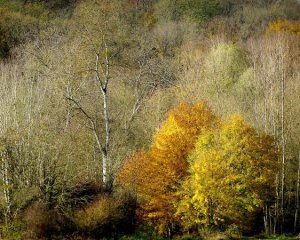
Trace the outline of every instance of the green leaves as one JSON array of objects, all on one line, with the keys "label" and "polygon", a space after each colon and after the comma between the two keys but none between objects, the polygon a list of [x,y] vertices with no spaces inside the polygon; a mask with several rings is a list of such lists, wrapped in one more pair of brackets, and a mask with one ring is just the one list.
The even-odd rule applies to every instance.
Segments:
[{"label": "green leaves", "polygon": [[162,0],[164,1],[159,1],[156,7],[156,13],[159,18],[163,18],[169,20],[178,21],[189,18],[198,23],[202,23],[202,22],[220,14],[222,14],[223,10],[223,5],[222,7],[221,1],[215,0],[175,0],[177,1],[169,0]]},{"label": "green leaves", "polygon": [[220,44],[213,48],[212,48],[210,52],[205,60],[205,74],[210,81],[212,86],[211,87],[212,92],[227,92],[232,89],[233,85],[237,83],[240,77],[244,72],[247,68],[248,65],[246,52],[233,44]]}]

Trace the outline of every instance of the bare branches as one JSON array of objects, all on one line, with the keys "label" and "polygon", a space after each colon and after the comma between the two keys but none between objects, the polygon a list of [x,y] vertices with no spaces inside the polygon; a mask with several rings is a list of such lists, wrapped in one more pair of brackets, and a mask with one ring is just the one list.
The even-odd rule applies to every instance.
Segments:
[{"label": "bare branches", "polygon": [[77,101],[68,89],[68,93],[67,100],[73,103],[78,110],[82,113],[89,122],[96,142],[99,149],[102,155],[102,170],[103,184],[106,188],[107,184],[107,175],[109,174],[107,171],[107,164],[109,151],[110,139],[110,122],[109,115],[108,96],[108,92],[107,90],[109,82],[110,76],[110,63],[108,46],[105,41],[104,45],[105,53],[104,59],[102,64],[101,57],[100,53],[95,51],[95,57],[96,55],[95,64],[95,68],[96,69],[92,70],[95,74],[96,81],[101,92],[101,96],[96,96],[97,101],[102,101],[103,110],[102,108],[104,123],[104,129],[103,127],[104,136],[101,136],[97,128],[96,121],[95,117],[92,117],[82,105],[78,99]]}]

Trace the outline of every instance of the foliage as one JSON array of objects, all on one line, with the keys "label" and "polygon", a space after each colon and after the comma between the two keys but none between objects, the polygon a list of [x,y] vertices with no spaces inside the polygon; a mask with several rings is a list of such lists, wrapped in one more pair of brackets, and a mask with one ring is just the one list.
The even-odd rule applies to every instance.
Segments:
[{"label": "foliage", "polygon": [[31,39],[34,34],[38,31],[38,27],[42,27],[45,23],[48,18],[47,16],[48,12],[43,6],[42,4],[34,3],[25,5],[18,1],[0,1],[0,13],[1,17],[0,22],[0,58],[4,57],[8,57],[11,53],[12,49],[20,44],[24,43],[26,40]]},{"label": "foliage", "polygon": [[31,206],[27,208],[24,212],[22,216],[24,224],[22,234],[22,239],[38,239],[51,238],[51,237],[61,233],[65,233],[69,231],[72,227],[72,223],[67,217],[62,214],[56,209],[51,209],[45,204],[41,202],[34,202]]},{"label": "foliage", "polygon": [[[189,239],[200,234],[201,238],[214,239],[233,237],[252,227],[252,234],[257,234],[265,227],[266,234],[296,231],[299,227],[299,183],[298,171],[300,132],[299,30],[300,4],[294,0],[241,1],[237,0],[90,0],[84,1],[62,0],[0,0],[0,137],[0,238],[44,239],[120,237],[121,233],[130,234],[136,227],[137,238],[154,239],[157,235]],[[106,90],[110,127],[103,129],[104,117],[101,90],[97,81],[97,67],[99,76],[107,75],[110,80]],[[111,190],[104,193],[98,180],[102,177],[102,153],[107,154]],[[220,115],[237,112],[250,122],[255,128],[240,119],[221,121],[214,114],[211,109]],[[260,163],[268,163],[264,156],[270,153],[282,164],[279,172],[270,155],[269,164],[255,166],[257,171],[253,170],[253,159],[261,159]],[[214,204],[218,203],[213,217],[208,213],[207,194],[214,197]],[[106,139],[104,132],[108,133],[110,140],[106,151],[96,142]],[[212,109],[203,103],[192,105],[182,104],[177,106],[180,101],[194,104],[204,98]],[[202,189],[196,180],[196,172],[204,185]],[[108,59],[109,73],[105,72]],[[204,179],[199,172],[209,175]],[[69,101],[73,97],[79,104]],[[272,135],[271,139],[260,132]],[[113,178],[121,168],[118,178]],[[275,34],[266,34],[266,29]],[[248,142],[244,148],[242,141]],[[145,225],[151,229],[138,227]]]},{"label": "foliage", "polygon": [[175,210],[175,204],[178,200],[177,191],[180,186],[180,182],[186,175],[188,165],[186,159],[189,152],[193,148],[198,135],[213,125],[216,119],[211,110],[207,107],[205,103],[201,102],[190,107],[185,104],[180,104],[177,108],[170,112],[167,119],[155,136],[154,141],[150,149],[153,160],[149,164],[145,176],[144,184],[141,191],[143,196],[146,200],[146,204],[142,206],[144,217],[152,222],[158,228],[160,233],[166,232],[169,227],[172,230],[176,224],[177,220],[174,216]]},{"label": "foliage", "polygon": [[[255,35],[261,35],[270,22],[276,21],[280,19],[284,19],[295,20],[299,19],[299,13],[300,6],[297,1],[289,0],[282,1],[280,2],[271,0],[262,2],[260,1],[239,1],[231,0],[229,5],[230,5],[229,11],[225,19],[225,32],[231,36],[235,41],[244,40],[248,39]],[[215,34],[219,35],[224,33],[220,31]],[[216,21],[214,24],[217,25]]]},{"label": "foliage", "polygon": [[274,186],[274,180],[275,174],[278,168],[276,148],[271,137],[260,135],[239,116],[233,116],[222,125],[221,128],[210,131],[200,136],[197,142],[195,150],[190,156],[191,165],[190,174],[183,185],[182,198],[178,206],[177,214],[181,217],[182,223],[187,229],[204,225],[211,226],[215,225],[219,226],[231,224],[235,224],[242,229],[246,229],[250,225],[252,213],[257,213],[262,206],[264,202],[268,200]]},{"label": "foliage", "polygon": [[277,31],[276,32],[282,31],[286,31],[291,32],[296,34],[300,34],[300,22],[286,20],[282,20],[280,21],[276,21],[269,24],[267,32]]},{"label": "foliage", "polygon": [[0,226],[0,235],[1,239],[6,240],[17,240],[21,239],[21,231],[22,227],[20,222],[13,222],[15,223],[10,226],[6,226],[8,225],[2,224]]},{"label": "foliage", "polygon": [[239,78],[243,73],[247,67],[248,64],[246,52],[242,49],[238,48],[235,44],[219,44],[211,49],[205,61],[205,74],[209,80],[212,85],[212,92],[225,92],[229,90],[239,79]]},{"label": "foliage", "polygon": [[226,233],[229,238],[234,239],[240,239],[241,237],[241,233],[238,226],[234,224],[230,225],[226,230]]},{"label": "foliage", "polygon": [[0,1],[0,4],[1,8],[5,9],[9,12],[14,13],[19,13],[23,15],[25,17],[26,15],[34,17],[43,17],[43,15],[47,13],[47,12],[43,4],[35,2],[36,3],[33,2],[29,4],[25,4],[20,1],[16,0],[18,1]]},{"label": "foliage", "polygon": [[114,223],[110,222],[111,221],[117,221],[115,220],[119,218],[119,212],[117,211],[117,207],[115,202],[111,199],[108,197],[103,196],[97,201],[87,207],[83,210],[79,210],[76,214],[74,220],[79,229],[82,229],[82,231],[88,232],[92,233],[100,230],[106,228],[102,226],[104,226],[108,227],[110,225]]},{"label": "foliage", "polygon": [[84,235],[93,236],[98,238],[101,237],[115,237],[120,234],[128,233],[132,233],[135,222],[134,216],[135,206],[134,200],[129,194],[125,194],[110,196],[102,194],[95,199],[90,203],[82,209],[76,211],[73,218],[72,217],[74,223],[77,230]]},{"label": "foliage", "polygon": [[140,192],[138,188],[142,185],[142,183],[144,180],[143,169],[147,168],[147,164],[151,161],[151,157],[149,153],[143,151],[139,151],[134,153],[126,159],[123,167],[119,173],[117,179],[119,184],[120,184],[128,190],[135,192]]},{"label": "foliage", "polygon": [[197,22],[200,23],[217,15],[222,14],[223,10],[224,10],[223,6],[222,1],[215,0],[211,1],[205,0],[190,0],[186,1],[182,0],[173,1],[169,0],[162,0],[157,3],[155,7],[156,9],[156,13],[159,18],[170,20],[177,21],[183,20],[184,18],[188,18],[192,19]]},{"label": "foliage", "polygon": [[[201,102],[192,106],[181,104],[176,108],[169,112],[168,117],[154,137],[153,143],[150,148],[149,153],[142,153],[134,155],[126,161],[125,166],[121,173],[121,177],[125,174],[127,180],[133,178],[130,176],[138,176],[134,179],[139,181],[137,191],[141,199],[141,214],[144,219],[151,222],[157,229],[159,233],[166,233],[168,229],[173,231],[177,221],[174,216],[175,210],[175,204],[178,200],[177,191],[180,186],[180,181],[186,176],[188,167],[187,156],[194,147],[195,142],[199,134],[206,130],[211,128],[217,122],[216,118],[204,102]],[[138,175],[135,174],[139,168]]]}]

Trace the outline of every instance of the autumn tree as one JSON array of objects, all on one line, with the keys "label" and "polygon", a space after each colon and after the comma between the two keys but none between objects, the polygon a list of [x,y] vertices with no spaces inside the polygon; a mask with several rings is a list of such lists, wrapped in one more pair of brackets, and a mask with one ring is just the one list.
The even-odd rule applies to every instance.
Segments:
[{"label": "autumn tree", "polygon": [[139,187],[140,188],[143,184],[145,175],[143,170],[146,168],[148,163],[151,162],[151,157],[149,153],[150,152],[142,151],[138,151],[136,152],[135,152],[125,160],[124,165],[120,172],[119,171],[118,177],[117,179],[119,184],[121,184],[123,188],[124,186],[128,191],[132,191],[135,193],[139,193],[140,191]]},{"label": "autumn tree", "polygon": [[[127,182],[133,176],[137,176],[138,186],[137,190],[140,200],[141,208],[140,213],[144,220],[148,221],[157,229],[160,234],[165,234],[171,236],[176,227],[178,220],[175,216],[176,209],[175,204],[178,200],[178,196],[177,192],[180,187],[182,179],[187,175],[188,164],[187,157],[189,153],[194,147],[195,142],[200,134],[217,124],[217,119],[204,102],[200,102],[192,106],[189,106],[183,103],[173,110],[169,112],[168,117],[154,137],[153,142],[148,153],[136,154],[125,163],[125,168],[121,173],[127,175]],[[142,166],[137,172],[135,166]]]},{"label": "autumn tree", "polygon": [[181,194],[182,199],[178,205],[177,215],[181,218],[181,222],[187,230],[197,229],[201,226],[227,226],[231,224],[235,224],[244,230],[250,227],[252,217],[255,213],[259,213],[262,209],[264,202],[268,201],[275,185],[275,174],[278,169],[277,160],[277,151],[273,139],[269,136],[257,133],[255,129],[246,123],[242,117],[236,115],[231,117],[221,125],[220,129],[214,129],[201,135],[197,141],[195,150],[190,154],[189,159],[191,163],[190,170],[190,176],[185,180]]}]

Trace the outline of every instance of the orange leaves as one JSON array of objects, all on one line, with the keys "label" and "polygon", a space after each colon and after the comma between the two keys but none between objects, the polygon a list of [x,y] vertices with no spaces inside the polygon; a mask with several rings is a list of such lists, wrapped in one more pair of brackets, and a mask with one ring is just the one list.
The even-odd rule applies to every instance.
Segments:
[{"label": "orange leaves", "polygon": [[179,180],[186,175],[187,163],[187,156],[192,149],[194,148],[195,142],[201,132],[210,128],[212,124],[216,121],[216,118],[204,102],[201,102],[193,106],[189,106],[182,103],[175,109],[170,112],[167,119],[155,136],[154,141],[150,149],[151,155],[156,165],[160,167],[163,166],[164,170],[162,176],[166,178],[169,177],[169,182],[165,181],[166,186],[167,184],[174,185]]},{"label": "orange leaves", "polygon": [[274,32],[286,31],[291,32],[296,34],[300,34],[300,22],[285,20],[280,20],[271,23],[268,28],[268,32]]},{"label": "orange leaves", "polygon": [[138,186],[140,186],[144,181],[144,176],[145,170],[150,161],[150,157],[148,153],[143,151],[138,151],[134,153],[125,161],[125,163],[123,168],[121,171],[118,176],[118,182],[127,188],[137,190]]},{"label": "orange leaves", "polygon": [[149,221],[161,234],[175,226],[178,221],[175,216],[176,209],[175,205],[178,200],[178,190],[181,186],[181,182],[187,174],[188,164],[187,157],[189,153],[193,148],[198,137],[202,132],[210,128],[217,123],[217,119],[204,102],[201,102],[192,106],[182,103],[175,109],[169,112],[167,119],[154,137],[153,143],[148,152],[138,152],[133,154],[126,162],[123,169],[120,174],[120,180],[124,183],[132,182],[136,182],[137,192],[140,197],[141,209],[141,214],[145,220]]}]

